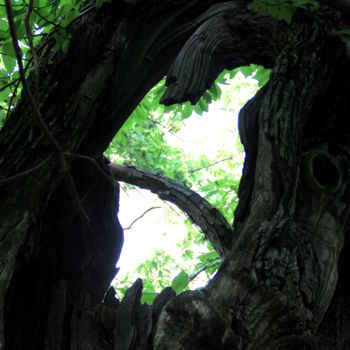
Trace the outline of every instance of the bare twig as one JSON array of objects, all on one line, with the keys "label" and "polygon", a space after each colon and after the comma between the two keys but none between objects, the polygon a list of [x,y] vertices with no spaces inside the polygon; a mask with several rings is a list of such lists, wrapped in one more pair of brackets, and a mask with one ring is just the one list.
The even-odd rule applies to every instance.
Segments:
[{"label": "bare twig", "polygon": [[154,207],[152,207],[148,209],[138,217],[131,222],[126,228],[123,228],[124,232],[126,230],[128,230],[132,229],[134,224],[141,219],[149,212],[155,209],[159,209],[162,207],[156,206]]},{"label": "bare twig", "polygon": [[[158,121],[152,119],[148,117],[147,116],[147,120],[151,122],[156,125],[160,126],[162,128],[168,133],[172,136],[175,137],[180,140],[184,142],[188,143],[189,141],[182,138],[172,131],[168,129],[168,128]],[[200,143],[196,143],[194,144],[198,144]],[[193,143],[192,141],[191,143]]]},{"label": "bare twig", "polygon": [[[64,28],[53,21],[50,20],[43,16],[37,9],[33,7],[33,0],[29,0],[29,4],[27,4],[24,0],[24,2],[28,7],[27,16],[30,8],[30,12],[32,11],[36,13],[40,18],[48,24],[50,24],[54,26],[55,28],[64,29]],[[32,2],[32,6],[31,4]],[[42,8],[44,8],[43,6]],[[30,17],[30,14],[29,15]]]},{"label": "bare twig", "polygon": [[[18,89],[20,85],[21,81],[20,77],[13,81],[16,82],[15,88],[13,92],[9,102],[7,111],[6,118],[8,117],[12,107],[14,98],[17,96]],[[29,60],[26,64],[24,68],[25,73],[26,72],[30,65],[32,61],[33,60]]]},{"label": "bare twig", "polygon": [[185,212],[184,212],[176,210],[176,205],[166,201],[163,203],[165,203],[171,212],[172,212],[176,215],[182,220],[184,221],[190,218],[189,217]]},{"label": "bare twig", "polygon": [[15,51],[20,77],[23,87],[26,98],[32,111],[32,115],[34,120],[40,127],[54,148],[60,153],[63,151],[57,141],[50,132],[41,116],[41,114],[35,102],[29,87],[25,76],[25,72],[22,61],[22,53],[20,48],[18,44],[17,33],[16,35],[14,20],[10,0],[5,0],[6,9],[8,18],[9,27],[13,45]]},{"label": "bare twig", "polygon": [[186,186],[171,179],[161,175],[145,170],[129,166],[113,164],[109,164],[109,168],[115,180],[121,181],[135,185],[141,188],[147,189],[156,194],[162,199],[173,203],[186,213],[192,222],[199,226],[201,230],[211,242],[214,248],[222,257],[227,255],[231,248],[233,229],[219,211],[198,194]]},{"label": "bare twig", "polygon": [[[0,54],[3,56],[11,57],[12,59],[12,55],[5,53],[0,51]],[[29,59],[22,58],[23,61],[29,61]]]},{"label": "bare twig", "polygon": [[23,177],[24,176],[31,174],[33,172],[34,172],[39,169],[48,162],[51,157],[50,155],[49,157],[39,164],[38,165],[27,170],[10,177],[4,179],[0,179],[0,186],[11,181],[13,181]]},{"label": "bare twig", "polygon": [[0,92],[4,90],[8,87],[14,84],[15,84],[15,83],[20,81],[20,78],[17,78],[15,79],[9,83],[5,85],[0,87]]},{"label": "bare twig", "polygon": [[34,86],[35,86],[34,94],[35,102],[38,103],[39,101],[39,83],[40,85],[39,76],[39,63],[37,53],[34,47],[33,43],[33,39],[32,32],[30,26],[30,22],[29,24],[31,14],[33,10],[33,8],[34,0],[29,0],[29,2],[27,12],[25,18],[25,23],[26,35],[27,37],[30,50],[33,59],[35,78],[35,82]]},{"label": "bare twig", "polygon": [[216,165],[222,162],[224,162],[235,158],[235,156],[229,156],[231,157],[224,158],[214,162],[215,163],[210,163],[209,165],[202,167],[194,169],[188,171],[189,173],[193,173],[204,169],[207,169]]},{"label": "bare twig", "polygon": [[10,0],[5,0],[5,3],[9,26],[10,33],[17,61],[21,81],[26,99],[32,111],[33,120],[38,124],[40,128],[47,138],[54,149],[58,153],[64,176],[66,180],[67,186],[73,201],[73,203],[82,219],[91,229],[90,220],[81,203],[73,180],[70,174],[68,164],[62,149],[55,137],[52,135],[43,119],[34,99],[25,76],[25,72],[22,61],[22,53],[18,43],[17,33],[16,33],[12,9]]},{"label": "bare twig", "polygon": [[187,285],[190,283],[196,278],[209,267],[207,266],[205,266],[203,267],[194,273],[193,275],[189,276],[187,283]]},{"label": "bare twig", "polygon": [[[15,88],[10,99],[8,106],[6,117],[5,119],[7,119],[9,115],[13,102],[14,98],[16,97],[19,86],[21,82],[20,78],[16,79],[17,83],[16,82]],[[26,70],[27,66],[25,69]]]},{"label": "bare twig", "polygon": [[116,180],[102,169],[102,168],[94,158],[90,157],[85,155],[68,152],[64,152],[64,153],[66,156],[80,159],[86,160],[92,163],[100,173],[102,175],[107,179],[113,182]]}]

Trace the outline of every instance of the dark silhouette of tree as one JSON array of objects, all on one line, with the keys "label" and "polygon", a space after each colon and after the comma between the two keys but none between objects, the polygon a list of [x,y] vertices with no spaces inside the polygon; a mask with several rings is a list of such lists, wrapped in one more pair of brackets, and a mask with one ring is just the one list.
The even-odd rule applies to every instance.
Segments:
[{"label": "dark silhouette of tree", "polygon": [[[350,349],[350,304],[347,271],[349,263],[349,190],[350,146],[349,100],[350,82],[349,38],[339,31],[349,26],[346,3],[338,1],[313,12],[299,9],[289,25],[266,14],[255,13],[245,1],[183,0],[122,0],[104,4],[98,11],[89,11],[69,27],[71,41],[66,55],[54,50],[54,43],[49,36],[38,52],[40,84],[37,99],[38,112],[49,131],[49,136],[34,117],[29,98],[24,95],[5,122],[0,134],[0,349],[273,349]],[[118,210],[118,189],[112,178],[111,166],[101,156],[115,134],[148,90],[165,75],[168,87],[161,103],[196,102],[224,68],[230,69],[253,63],[272,69],[270,80],[240,112],[239,130],[246,154],[232,236],[218,232],[209,237],[225,258],[217,274],[204,290],[185,292],[176,297],[172,289],[165,289],[151,306],[139,304],[143,283],[138,279],[120,303],[115,299],[109,285],[116,272],[115,265],[122,247],[123,233],[115,214]],[[28,81],[30,91],[36,91],[34,74]],[[53,145],[50,134],[60,147]]]}]

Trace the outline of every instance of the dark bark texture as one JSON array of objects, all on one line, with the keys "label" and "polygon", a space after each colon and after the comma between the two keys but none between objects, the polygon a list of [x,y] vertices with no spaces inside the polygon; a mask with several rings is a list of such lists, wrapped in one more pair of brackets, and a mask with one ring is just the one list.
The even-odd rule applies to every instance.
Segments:
[{"label": "dark bark texture", "polygon": [[[57,154],[32,120],[28,106],[23,98],[11,114],[0,133],[0,350],[73,349],[323,349],[350,349],[350,287],[347,276],[349,267],[350,131],[349,115],[350,65],[348,39],[339,35],[337,31],[349,25],[339,12],[322,7],[318,12],[299,11],[289,26],[267,15],[255,13],[245,1],[123,0],[104,5],[97,11],[86,14],[70,28],[72,40],[66,56],[52,52],[53,43],[49,39],[40,53],[40,111],[51,132],[67,155],[71,174],[81,202],[90,219],[89,224],[81,220],[66,184]],[[162,100],[166,105],[187,100],[195,102],[224,68],[233,68],[251,63],[272,67],[271,79],[241,111],[239,125],[241,138],[246,151],[244,170],[239,191],[240,202],[236,211],[232,244],[226,232],[214,232],[210,237],[214,245],[225,258],[217,274],[205,289],[183,293],[176,297],[171,289],[164,290],[152,306],[140,305],[142,282],[137,280],[121,302],[117,301],[108,285],[116,273],[115,265],[122,246],[123,234],[116,215],[118,208],[118,188],[113,182],[108,164],[101,155],[117,131],[147,91],[166,74],[168,88]]]}]

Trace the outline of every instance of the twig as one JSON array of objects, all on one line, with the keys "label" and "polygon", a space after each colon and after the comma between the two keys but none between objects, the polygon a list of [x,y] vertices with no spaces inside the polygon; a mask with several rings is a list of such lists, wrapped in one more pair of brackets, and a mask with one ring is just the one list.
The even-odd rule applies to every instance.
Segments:
[{"label": "twig", "polygon": [[182,220],[184,221],[190,218],[189,217],[185,212],[183,212],[176,210],[176,209],[173,204],[163,200],[164,204],[169,207],[170,210]]},{"label": "twig", "polygon": [[[13,92],[9,102],[6,116],[5,120],[6,119],[7,119],[9,115],[13,102],[14,98],[16,97],[19,86],[21,82],[20,78],[17,79],[17,84],[16,84]],[[25,67],[25,71],[29,65],[29,64]]]},{"label": "twig", "polygon": [[37,170],[47,163],[51,157],[50,155],[48,158],[36,166],[32,168],[22,172],[10,177],[4,179],[0,179],[0,185],[2,185],[11,181],[17,180],[18,179],[24,176],[28,175]]},{"label": "twig", "polygon": [[22,61],[22,53],[20,48],[18,44],[17,33],[16,35],[14,20],[10,0],[5,0],[6,9],[8,18],[9,27],[13,45],[15,51],[20,77],[23,87],[26,98],[29,104],[32,111],[32,115],[34,120],[40,127],[47,137],[49,141],[56,150],[60,153],[63,151],[57,141],[50,132],[41,116],[41,114],[36,105],[29,87],[26,79]]},{"label": "twig", "polygon": [[[0,54],[3,56],[11,57],[12,59],[12,55],[5,53],[0,51]],[[29,61],[29,59],[23,58],[21,59],[24,61]]]},{"label": "twig", "polygon": [[125,230],[129,230],[132,229],[133,225],[138,221],[143,218],[146,214],[152,210],[156,209],[160,209],[162,207],[156,206],[154,207],[152,207],[148,209],[142,214],[134,220],[125,228],[123,228],[124,232]]},{"label": "twig", "polygon": [[187,285],[193,281],[194,279],[198,277],[198,275],[205,271],[209,266],[205,266],[203,267],[188,278]]},{"label": "twig", "polygon": [[203,198],[198,194],[186,186],[162,175],[149,171],[129,166],[113,164],[109,164],[108,166],[115,180],[129,183],[137,186],[141,188],[147,189],[156,194],[162,199],[170,202],[174,204],[187,214],[190,220],[194,223],[199,226],[201,230],[211,242],[214,248],[222,257],[227,255],[231,248],[233,232],[232,227],[221,213]]},{"label": "twig", "polygon": [[[48,19],[41,14],[37,9],[33,7],[33,0],[29,0],[29,4],[28,5],[25,0],[24,2],[28,7],[27,16],[30,8],[30,12],[32,11],[36,13],[40,18],[48,24],[50,24],[54,26],[56,28],[63,29],[65,28],[61,26],[56,23],[55,22]],[[32,2],[32,6],[31,4]],[[42,8],[44,8],[43,6]]]},{"label": "twig", "polygon": [[189,173],[193,173],[204,169],[207,169],[216,165],[222,162],[224,162],[228,160],[234,159],[235,157],[236,156],[232,156],[230,157],[226,157],[228,158],[221,159],[215,162],[210,164],[207,166],[202,167],[194,169],[188,171]]},{"label": "twig", "polygon": [[58,142],[49,130],[39,111],[29,87],[26,79],[22,61],[22,53],[18,43],[17,33],[16,33],[12,9],[10,0],[5,0],[6,9],[8,20],[10,33],[17,61],[20,77],[25,95],[31,109],[33,119],[39,126],[55,150],[58,152],[64,176],[66,180],[67,186],[73,201],[73,204],[76,208],[82,220],[91,228],[90,220],[81,203],[73,180],[69,172],[68,164],[62,149]]},{"label": "twig", "polygon": [[4,90],[8,87],[14,84],[15,84],[15,83],[20,81],[20,78],[17,78],[15,79],[9,83],[5,85],[0,87],[0,92]]},{"label": "twig", "polygon": [[107,179],[113,182],[116,180],[102,169],[102,168],[94,158],[84,155],[68,152],[64,152],[64,153],[66,156],[80,159],[86,160],[92,163],[103,176]]},{"label": "twig", "polygon": [[[158,121],[152,119],[148,117],[147,116],[147,120],[151,122],[156,125],[158,125],[162,128],[168,133],[174,137],[175,137],[182,141],[187,143],[191,141],[189,141],[184,139],[177,135],[172,131],[168,129],[168,128]],[[195,144],[200,144],[198,143],[193,143]],[[194,142],[190,142],[192,143]]]},{"label": "twig", "polygon": [[37,54],[33,44],[33,39],[32,32],[30,26],[30,22],[29,24],[31,14],[33,10],[33,8],[34,0],[29,0],[29,2],[27,12],[25,18],[25,23],[26,35],[28,39],[28,42],[31,54],[33,59],[35,78],[35,82],[34,86],[35,86],[34,94],[35,102],[38,103],[39,101],[39,63]]}]

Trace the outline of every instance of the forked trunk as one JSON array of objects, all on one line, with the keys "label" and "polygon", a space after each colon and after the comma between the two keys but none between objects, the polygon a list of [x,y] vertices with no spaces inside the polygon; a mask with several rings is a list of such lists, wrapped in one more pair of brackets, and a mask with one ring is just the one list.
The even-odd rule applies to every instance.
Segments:
[{"label": "forked trunk", "polygon": [[[350,345],[350,309],[347,270],[349,264],[350,136],[349,109],[350,74],[349,49],[337,31],[342,25],[341,18],[331,11],[299,12],[290,26],[249,10],[244,2],[166,0],[145,2],[124,0],[105,5],[96,13],[89,14],[71,27],[72,41],[66,57],[51,53],[53,42],[48,42],[41,52],[41,112],[53,135],[67,153],[71,173],[82,204],[90,219],[90,224],[82,221],[63,177],[57,154],[32,121],[26,102],[21,100],[0,131],[0,349],[32,350],[45,349],[302,349],[347,349]],[[240,201],[235,216],[232,248],[215,277],[204,290],[186,292],[176,297],[171,289],[164,290],[152,306],[140,305],[142,283],[138,279],[120,304],[115,300],[111,290],[104,296],[115,270],[123,239],[122,231],[117,219],[118,189],[111,179],[108,165],[101,155],[115,133],[146,92],[164,75],[168,75],[168,89],[162,101],[167,104],[188,100],[195,102],[210,85],[223,68],[232,68],[252,63],[272,68],[270,80],[240,112],[239,131],[247,154],[239,193]]]}]

